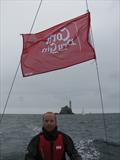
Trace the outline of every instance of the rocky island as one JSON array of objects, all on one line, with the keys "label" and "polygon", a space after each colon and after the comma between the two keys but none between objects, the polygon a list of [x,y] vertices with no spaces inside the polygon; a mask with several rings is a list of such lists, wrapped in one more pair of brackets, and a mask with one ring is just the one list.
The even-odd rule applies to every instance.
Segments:
[{"label": "rocky island", "polygon": [[70,100],[69,102],[69,106],[67,105],[61,108],[61,110],[60,110],[59,114],[74,114],[72,111],[72,104]]}]

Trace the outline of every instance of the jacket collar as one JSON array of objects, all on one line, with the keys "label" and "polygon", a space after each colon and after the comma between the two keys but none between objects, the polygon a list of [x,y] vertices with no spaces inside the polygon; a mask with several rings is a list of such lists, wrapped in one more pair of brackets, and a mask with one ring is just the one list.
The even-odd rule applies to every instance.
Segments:
[{"label": "jacket collar", "polygon": [[57,125],[52,131],[48,132],[44,127],[42,128],[43,134],[47,140],[53,141],[57,138],[58,134]]}]

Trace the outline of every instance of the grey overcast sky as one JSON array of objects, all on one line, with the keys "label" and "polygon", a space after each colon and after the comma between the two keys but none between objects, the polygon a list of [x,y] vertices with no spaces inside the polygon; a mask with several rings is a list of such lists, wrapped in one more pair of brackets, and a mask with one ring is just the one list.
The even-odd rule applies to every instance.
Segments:
[{"label": "grey overcast sky", "polygon": [[[68,105],[70,99],[72,102],[73,112],[77,113],[81,113],[82,109],[87,113],[102,113],[99,91],[95,60],[92,60],[75,66],[60,70],[25,78],[22,77],[21,68],[19,69],[8,104],[6,109],[6,113],[41,113],[49,111],[59,112],[61,107]],[[99,72],[102,91],[104,108],[105,113],[120,112],[120,50],[119,46],[120,42],[119,36],[120,32],[120,0],[88,0],[89,9],[91,13],[91,23],[97,59]],[[6,100],[9,91],[19,62],[22,51],[22,40],[21,33],[29,33],[34,18],[39,4],[41,0],[1,0],[0,3],[0,64],[0,113],[2,113]],[[43,0],[41,8],[33,29],[31,33],[36,33],[62,22],[80,15],[86,12],[86,0]]]}]

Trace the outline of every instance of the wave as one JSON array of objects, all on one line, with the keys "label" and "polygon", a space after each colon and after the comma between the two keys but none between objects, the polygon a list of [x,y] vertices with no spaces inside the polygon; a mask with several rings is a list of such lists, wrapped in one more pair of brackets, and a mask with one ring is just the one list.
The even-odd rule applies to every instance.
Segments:
[{"label": "wave", "polygon": [[119,160],[120,154],[120,144],[119,143],[111,142],[100,139],[96,139],[95,138],[94,143],[96,147],[98,151],[99,149],[100,154],[100,158],[106,160]]},{"label": "wave", "polygon": [[83,160],[119,160],[120,154],[120,144],[112,142],[107,142],[101,139],[91,139],[87,140],[80,140],[79,142],[75,142],[75,145],[79,153],[82,157]]},{"label": "wave", "polygon": [[30,124],[25,127],[30,130],[31,130],[31,132],[33,136],[37,134],[42,131],[42,128],[34,125],[32,124]]},{"label": "wave", "polygon": [[80,140],[79,142],[75,142],[76,149],[77,149],[79,153],[82,157],[82,160],[99,160],[100,155],[99,151],[97,151],[94,144],[92,139],[88,139],[90,140]]}]

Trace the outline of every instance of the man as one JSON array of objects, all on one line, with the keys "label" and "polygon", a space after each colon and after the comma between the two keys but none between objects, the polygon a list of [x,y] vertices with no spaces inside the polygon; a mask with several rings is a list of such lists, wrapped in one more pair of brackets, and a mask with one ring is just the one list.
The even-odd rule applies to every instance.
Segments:
[{"label": "man", "polygon": [[28,152],[25,157],[25,160],[66,160],[65,155],[67,153],[71,160],[82,160],[81,156],[78,153],[74,146],[72,139],[67,135],[62,132],[58,131],[57,128],[57,123],[56,116],[55,114],[51,112],[48,112],[43,115],[43,127],[42,129],[43,131],[34,137],[29,144],[27,149],[28,151]]}]

